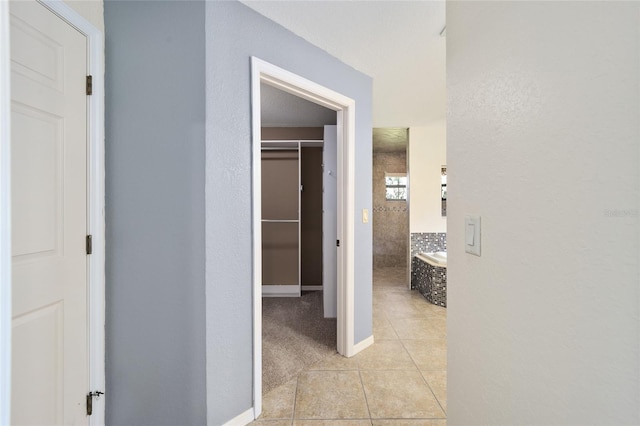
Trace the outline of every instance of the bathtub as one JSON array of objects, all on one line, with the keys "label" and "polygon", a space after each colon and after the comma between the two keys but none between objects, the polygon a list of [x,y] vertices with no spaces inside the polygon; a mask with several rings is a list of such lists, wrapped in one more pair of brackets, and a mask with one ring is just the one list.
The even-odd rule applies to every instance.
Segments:
[{"label": "bathtub", "polygon": [[416,255],[420,259],[434,266],[441,267],[445,267],[446,269],[447,263],[447,252],[434,252],[430,253],[420,253]]},{"label": "bathtub", "polygon": [[447,252],[433,252],[431,253],[420,253],[415,255],[412,261],[411,282],[412,289],[416,289],[430,302],[439,306],[446,307],[447,279]]}]

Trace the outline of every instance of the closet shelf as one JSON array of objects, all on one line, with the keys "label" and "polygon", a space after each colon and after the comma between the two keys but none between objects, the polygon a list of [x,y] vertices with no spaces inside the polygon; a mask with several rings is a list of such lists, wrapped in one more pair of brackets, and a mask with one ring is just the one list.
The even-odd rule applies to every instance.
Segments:
[{"label": "closet shelf", "polygon": [[260,221],[267,223],[299,223],[299,220],[296,219],[290,220],[268,219],[263,219]]}]

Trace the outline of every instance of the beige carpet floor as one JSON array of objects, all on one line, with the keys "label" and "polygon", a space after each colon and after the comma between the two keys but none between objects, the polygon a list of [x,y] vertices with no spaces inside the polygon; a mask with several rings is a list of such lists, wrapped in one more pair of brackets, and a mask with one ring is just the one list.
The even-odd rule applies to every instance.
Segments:
[{"label": "beige carpet floor", "polygon": [[336,352],[336,319],[325,319],[323,314],[322,291],[304,292],[300,298],[263,298],[263,394],[285,383],[309,366]]}]

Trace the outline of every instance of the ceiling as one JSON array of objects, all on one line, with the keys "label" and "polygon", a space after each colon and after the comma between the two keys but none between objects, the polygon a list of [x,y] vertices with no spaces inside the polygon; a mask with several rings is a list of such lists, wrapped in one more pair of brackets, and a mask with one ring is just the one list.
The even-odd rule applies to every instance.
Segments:
[{"label": "ceiling", "polygon": [[440,35],[445,23],[445,1],[401,1],[397,0],[375,1],[348,0],[344,1],[304,1],[240,0],[246,5],[341,60],[345,63],[373,78],[373,127],[401,127],[422,126],[445,117],[445,38]]},{"label": "ceiling", "polygon": [[406,152],[408,141],[408,128],[373,128],[373,153],[392,152]]},{"label": "ceiling", "polygon": [[387,127],[383,128],[373,128],[373,153],[388,152],[407,152],[407,146],[409,143],[409,133],[407,128],[401,127]]},{"label": "ceiling", "polygon": [[335,125],[337,118],[336,112],[313,103],[296,96],[262,83],[260,92],[261,102],[261,125],[264,127],[321,127],[325,125]]}]

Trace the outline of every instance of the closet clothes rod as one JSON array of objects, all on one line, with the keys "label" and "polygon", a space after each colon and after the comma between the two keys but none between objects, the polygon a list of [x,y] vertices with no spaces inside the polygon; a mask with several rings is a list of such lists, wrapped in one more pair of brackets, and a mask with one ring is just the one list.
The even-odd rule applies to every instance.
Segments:
[{"label": "closet clothes rod", "polygon": [[287,146],[295,146],[298,144],[303,145],[317,143],[322,143],[325,141],[322,139],[275,139],[271,140],[261,140],[260,143],[264,145],[271,144],[290,144]]},{"label": "closet clothes rod", "polygon": [[297,147],[261,147],[261,151],[297,151],[300,149]]},{"label": "closet clothes rod", "polygon": [[286,220],[271,219],[273,220],[265,219],[260,220],[263,222],[270,223],[297,223],[300,221],[298,220]]}]

